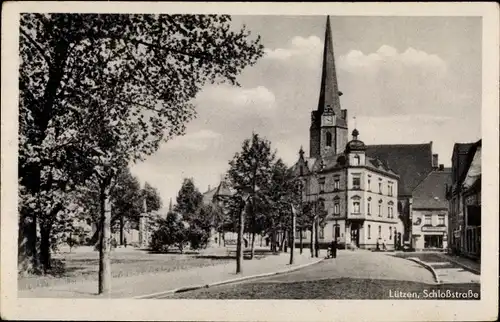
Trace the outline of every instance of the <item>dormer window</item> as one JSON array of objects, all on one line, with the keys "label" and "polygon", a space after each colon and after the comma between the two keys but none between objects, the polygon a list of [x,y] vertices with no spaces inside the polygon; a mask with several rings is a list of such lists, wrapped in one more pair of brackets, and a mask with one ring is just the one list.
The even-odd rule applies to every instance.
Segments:
[{"label": "dormer window", "polygon": [[360,156],[356,154],[354,157],[354,160],[355,164],[353,165],[360,165]]}]

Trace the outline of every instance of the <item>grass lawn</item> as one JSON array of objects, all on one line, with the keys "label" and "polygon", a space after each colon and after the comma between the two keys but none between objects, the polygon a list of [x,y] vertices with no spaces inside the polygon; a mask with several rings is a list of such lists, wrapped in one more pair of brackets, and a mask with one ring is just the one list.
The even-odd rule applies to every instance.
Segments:
[{"label": "grass lawn", "polygon": [[[186,299],[402,299],[400,298],[391,298],[391,291],[394,296],[397,291],[404,292],[417,292],[419,299],[432,299],[430,298],[425,298],[424,290],[427,290],[427,294],[432,294],[431,290],[446,292],[446,290],[462,292],[468,292],[470,290],[479,294],[480,290],[479,284],[459,284],[431,285],[415,282],[392,280],[355,279],[351,278],[340,278],[338,279],[331,279],[308,281],[286,283],[262,282],[252,282],[236,284],[206,289],[183,293],[174,294],[171,298]],[[444,298],[433,298],[436,299],[446,299]]]},{"label": "grass lawn", "polygon": [[[134,249],[123,251],[113,251],[111,255],[112,267],[112,276],[116,278],[151,273],[166,272],[204,266],[208,266],[220,264],[232,261],[233,258],[226,256],[202,256],[194,254],[153,254],[146,251]],[[53,255],[55,262],[59,263],[50,275],[38,276],[23,276],[18,278],[18,289],[28,289],[85,281],[98,281],[99,252],[95,251],[85,251],[59,254]]]}]

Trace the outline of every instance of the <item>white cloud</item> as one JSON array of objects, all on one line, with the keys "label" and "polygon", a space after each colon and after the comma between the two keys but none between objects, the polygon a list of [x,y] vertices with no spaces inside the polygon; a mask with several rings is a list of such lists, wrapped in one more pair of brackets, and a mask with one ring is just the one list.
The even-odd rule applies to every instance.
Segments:
[{"label": "white cloud", "polygon": [[200,104],[210,103],[215,104],[222,104],[222,106],[233,107],[247,107],[252,106],[266,109],[273,108],[276,100],[275,95],[270,90],[263,86],[258,86],[254,88],[246,88],[223,85],[219,85],[217,86],[210,86],[206,88],[197,96],[196,101]]},{"label": "white cloud", "polygon": [[221,143],[222,139],[222,135],[216,132],[209,130],[204,129],[199,131],[187,134],[186,135],[177,137],[166,143],[166,149],[180,149],[185,150],[204,151],[211,147],[217,146]]},{"label": "white cloud", "polygon": [[433,69],[437,73],[442,73],[446,72],[447,66],[446,62],[437,55],[427,53],[423,51],[410,47],[403,52],[398,52],[398,50],[388,45],[383,45],[374,53],[365,54],[358,50],[351,50],[345,55],[340,56],[339,63],[338,62],[339,67],[345,70],[350,71],[362,68],[366,71],[366,68],[371,68],[376,71],[382,68],[387,67],[392,68],[401,65],[408,67],[415,67],[427,69]]},{"label": "white cloud", "polygon": [[306,38],[300,36],[296,36],[291,39],[289,46],[286,48],[280,48],[272,49],[268,48],[264,49],[265,53],[264,58],[274,60],[282,60],[282,61],[291,59],[296,58],[304,59],[305,58],[309,60],[314,63],[319,60],[322,52],[322,43],[320,39],[316,36],[310,36]]}]

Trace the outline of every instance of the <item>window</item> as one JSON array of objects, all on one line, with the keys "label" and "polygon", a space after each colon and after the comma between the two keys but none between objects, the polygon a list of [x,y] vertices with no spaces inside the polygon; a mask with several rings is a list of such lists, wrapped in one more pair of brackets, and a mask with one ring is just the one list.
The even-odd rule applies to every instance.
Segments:
[{"label": "window", "polygon": [[367,228],[367,238],[370,239],[371,239],[371,225],[368,225]]},{"label": "window", "polygon": [[339,215],[340,213],[340,206],[339,202],[335,202],[334,205],[334,213],[335,215]]},{"label": "window", "polygon": [[320,227],[319,236],[320,239],[324,239],[324,227],[322,227],[324,226]]},{"label": "window", "polygon": [[333,232],[334,230],[333,238],[339,238],[340,236],[340,227],[337,223],[337,225],[334,224],[334,228]]},{"label": "window", "polygon": [[388,194],[389,196],[393,196],[393,184],[394,183],[390,182],[388,184]]},{"label": "window", "polygon": [[445,215],[439,215],[438,218],[438,225],[440,226],[444,226],[445,224]]},{"label": "window", "polygon": [[320,177],[318,181],[319,187],[319,193],[324,193],[325,183],[325,179],[326,178],[322,177],[321,178]]},{"label": "window", "polygon": [[331,147],[332,145],[332,134],[329,132],[327,132],[326,135],[326,145],[327,147]]},{"label": "window", "polygon": [[371,213],[371,202],[372,201],[368,200],[367,205],[367,212],[369,216]]},{"label": "window", "polygon": [[353,212],[356,213],[360,213],[360,202],[359,200],[355,200],[354,202],[353,200]]},{"label": "window", "polygon": [[355,163],[354,165],[360,165],[360,157],[359,155],[355,155],[354,157]]},{"label": "window", "polygon": [[424,235],[424,248],[443,248],[443,242],[442,235]]},{"label": "window", "polygon": [[367,190],[370,191],[371,191],[371,178],[368,178],[367,181]]},{"label": "window", "polygon": [[392,240],[392,227],[389,227],[389,239]]},{"label": "window", "polygon": [[381,238],[381,227],[379,224],[378,229],[378,238]]},{"label": "window", "polygon": [[379,203],[378,208],[378,216],[381,217],[382,215],[381,209],[381,205]]},{"label": "window", "polygon": [[382,194],[382,182],[379,182],[379,193]]},{"label": "window", "polygon": [[426,225],[430,225],[428,226],[432,225],[432,217],[429,215],[425,215],[424,220],[424,224]]},{"label": "window", "polygon": [[352,179],[353,190],[354,189],[360,189],[360,177],[358,176],[354,176]]},{"label": "window", "polygon": [[335,178],[334,181],[334,190],[340,190],[340,180],[339,178]]}]

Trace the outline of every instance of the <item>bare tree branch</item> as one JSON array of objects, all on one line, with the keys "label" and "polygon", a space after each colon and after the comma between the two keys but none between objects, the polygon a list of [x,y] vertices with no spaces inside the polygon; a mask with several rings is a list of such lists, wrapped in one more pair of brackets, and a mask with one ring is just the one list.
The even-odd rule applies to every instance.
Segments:
[{"label": "bare tree branch", "polygon": [[50,69],[52,63],[49,57],[47,56],[46,56],[45,52],[41,46],[25,31],[21,28],[20,29],[21,33],[29,40],[32,45],[37,49],[40,54],[45,60],[49,66]]}]

